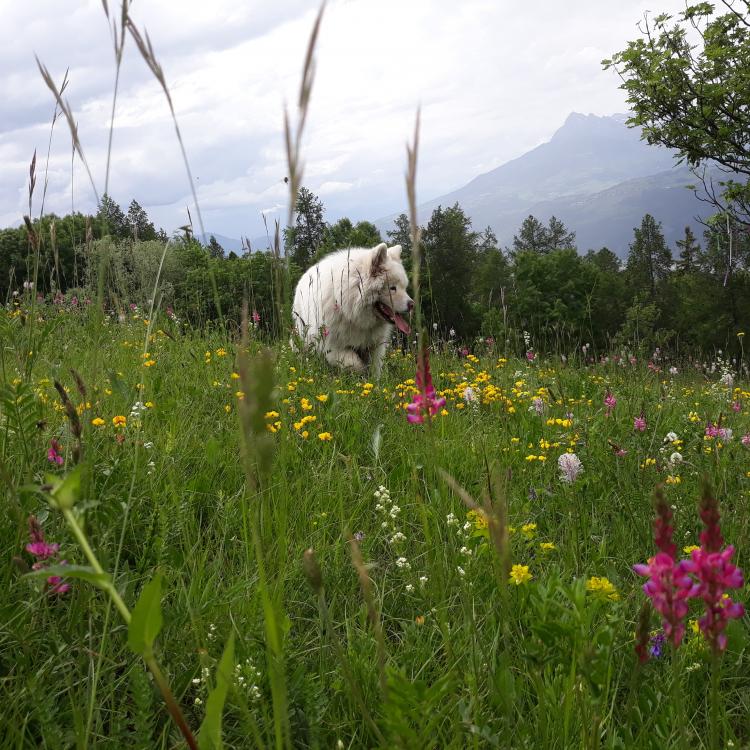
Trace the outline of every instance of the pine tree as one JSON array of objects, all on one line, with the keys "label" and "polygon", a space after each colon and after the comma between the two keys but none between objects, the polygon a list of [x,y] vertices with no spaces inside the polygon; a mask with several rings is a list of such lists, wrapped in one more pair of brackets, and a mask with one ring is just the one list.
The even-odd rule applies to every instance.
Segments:
[{"label": "pine tree", "polygon": [[130,228],[127,220],[118,203],[104,193],[100,201],[96,218],[97,218],[102,236],[107,235],[120,239],[124,239],[130,236]]},{"label": "pine tree", "polygon": [[568,231],[564,223],[553,215],[549,220],[546,232],[548,251],[564,249],[575,249],[576,233]]},{"label": "pine tree", "polygon": [[143,241],[152,240],[157,238],[157,234],[153,224],[149,219],[147,212],[143,209],[137,201],[133,199],[129,207],[125,221],[128,227],[130,235],[136,241]]},{"label": "pine tree", "polygon": [[523,222],[519,231],[518,235],[514,235],[512,253],[516,255],[521,252],[527,251],[539,253],[546,252],[548,245],[547,231],[543,224],[537,219],[533,215],[529,215]]},{"label": "pine tree", "polygon": [[646,214],[643,219],[640,228],[634,229],[635,239],[630,245],[626,268],[633,293],[645,292],[651,301],[655,300],[657,288],[660,283],[668,278],[672,263],[672,255],[666,244],[660,225],[650,214]]},{"label": "pine tree", "polygon": [[305,187],[301,187],[297,197],[295,226],[285,228],[284,233],[286,251],[291,257],[292,261],[302,270],[308,268],[312,263],[325,238],[326,224],[323,217],[324,213],[324,206],[318,197]]},{"label": "pine tree", "polygon": [[411,278],[412,258],[412,251],[411,228],[409,218],[405,213],[401,213],[394,221],[394,228],[386,232],[387,239],[390,245],[401,245],[402,249],[402,262],[407,273]]},{"label": "pine tree", "polygon": [[700,246],[697,241],[689,226],[685,226],[684,235],[683,240],[677,240],[676,244],[680,251],[680,258],[676,265],[678,271],[682,273],[692,273],[698,266],[698,261],[700,254]]},{"label": "pine tree", "polygon": [[211,235],[207,247],[209,254],[214,258],[224,258],[224,249],[216,239],[214,235]]}]

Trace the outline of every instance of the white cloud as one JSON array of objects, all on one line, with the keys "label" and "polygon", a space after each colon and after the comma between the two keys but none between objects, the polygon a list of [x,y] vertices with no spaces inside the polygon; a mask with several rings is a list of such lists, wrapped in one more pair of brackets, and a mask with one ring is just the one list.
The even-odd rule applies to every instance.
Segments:
[{"label": "white cloud", "polygon": [[[404,145],[411,136],[416,106],[423,108],[418,190],[422,200],[437,196],[547,140],[572,110],[605,114],[624,110],[625,102],[614,73],[602,71],[599,61],[639,34],[634,26],[649,5],[645,0],[513,3],[490,0],[378,0],[333,0],[327,7],[319,41],[317,72],[304,142],[305,184],[324,197],[330,218],[372,219],[404,208]],[[276,211],[284,217],[286,168],[282,126],[283,102],[295,103],[304,52],[318,3],[307,0],[287,0],[283,3],[185,0],[180,3],[157,0],[132,6],[137,25],[146,27],[167,77],[201,202],[207,230],[233,236],[262,233],[261,212]],[[58,82],[70,66],[69,97],[99,191],[103,190],[114,67],[106,20],[99,0],[73,2],[0,0],[3,24],[0,28],[0,96],[4,113],[0,125],[0,159],[4,176],[0,191],[0,224],[18,223],[26,209],[28,165],[35,147],[44,163],[53,102],[36,69],[35,51]],[[168,229],[184,224],[191,194],[164,95],[128,38],[115,123],[110,192],[123,205],[135,197]],[[63,122],[54,130],[47,208],[59,212],[70,210],[71,198],[80,210],[91,210],[95,201],[80,164],[70,169],[70,137]],[[660,0],[658,10],[680,11],[683,0]]]}]

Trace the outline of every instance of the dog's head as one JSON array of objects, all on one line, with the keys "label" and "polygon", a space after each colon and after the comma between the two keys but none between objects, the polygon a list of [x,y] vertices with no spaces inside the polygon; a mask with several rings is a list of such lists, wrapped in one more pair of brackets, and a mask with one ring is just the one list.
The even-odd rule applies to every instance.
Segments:
[{"label": "dog's head", "polygon": [[414,304],[407,292],[408,278],[401,261],[402,248],[399,244],[388,248],[385,243],[381,243],[372,250],[372,256],[370,276],[373,282],[375,295],[373,306],[375,315],[386,321],[395,325],[401,331],[408,334],[411,327],[401,315],[411,312]]}]

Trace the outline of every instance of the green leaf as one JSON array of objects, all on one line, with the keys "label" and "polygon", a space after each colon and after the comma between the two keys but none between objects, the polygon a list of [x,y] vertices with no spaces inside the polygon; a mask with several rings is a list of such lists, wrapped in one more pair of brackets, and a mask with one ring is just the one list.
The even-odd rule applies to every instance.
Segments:
[{"label": "green leaf", "polygon": [[107,587],[111,580],[110,576],[106,573],[98,573],[92,568],[88,566],[68,565],[54,565],[33,571],[24,575],[23,578],[46,578],[52,576],[59,576],[63,578],[75,578],[84,580],[98,587],[103,589]]},{"label": "green leaf", "polygon": [[234,633],[232,633],[227,642],[215,675],[215,686],[208,696],[206,703],[206,711],[204,719],[201,725],[198,740],[200,750],[220,750],[223,746],[221,737],[222,729],[222,714],[228,690],[232,680],[232,673],[234,665]]},{"label": "green leaf", "polygon": [[128,629],[128,646],[137,654],[144,657],[151,654],[154,642],[162,627],[163,623],[161,608],[161,593],[162,575],[157,573],[153,579],[143,589],[136,605],[132,612],[131,620]]},{"label": "green leaf", "polygon": [[61,510],[69,510],[73,508],[76,503],[80,498],[81,489],[82,465],[78,465],[71,471],[60,481],[55,478],[52,482],[53,486],[50,495],[51,497],[50,504]]}]

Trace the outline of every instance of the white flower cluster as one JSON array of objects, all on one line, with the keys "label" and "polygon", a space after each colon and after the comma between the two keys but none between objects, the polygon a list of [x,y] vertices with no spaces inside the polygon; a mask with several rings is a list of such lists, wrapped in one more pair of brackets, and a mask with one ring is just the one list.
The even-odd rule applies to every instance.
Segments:
[{"label": "white flower cluster", "polygon": [[260,699],[261,695],[261,691],[258,684],[260,680],[261,676],[260,670],[255,665],[251,657],[249,657],[243,662],[235,665],[234,672],[235,681],[238,687],[246,691],[251,701],[256,701]]},{"label": "white flower cluster", "polygon": [[460,577],[464,577],[466,574],[465,566],[473,556],[473,550],[468,546],[469,540],[469,533],[472,528],[471,522],[467,521],[461,524],[455,514],[451,512],[446,517],[446,524],[450,527],[455,527],[455,531],[460,547],[459,552],[464,559],[462,565],[457,566],[457,571]]},{"label": "white flower cluster", "polygon": [[[400,507],[394,503],[387,488],[381,485],[374,493],[377,503],[375,508],[382,516],[381,527],[385,532],[391,545],[396,545],[406,540],[406,536],[398,528],[398,518],[401,511]],[[405,565],[399,565],[399,567],[408,567],[408,561]]]}]

